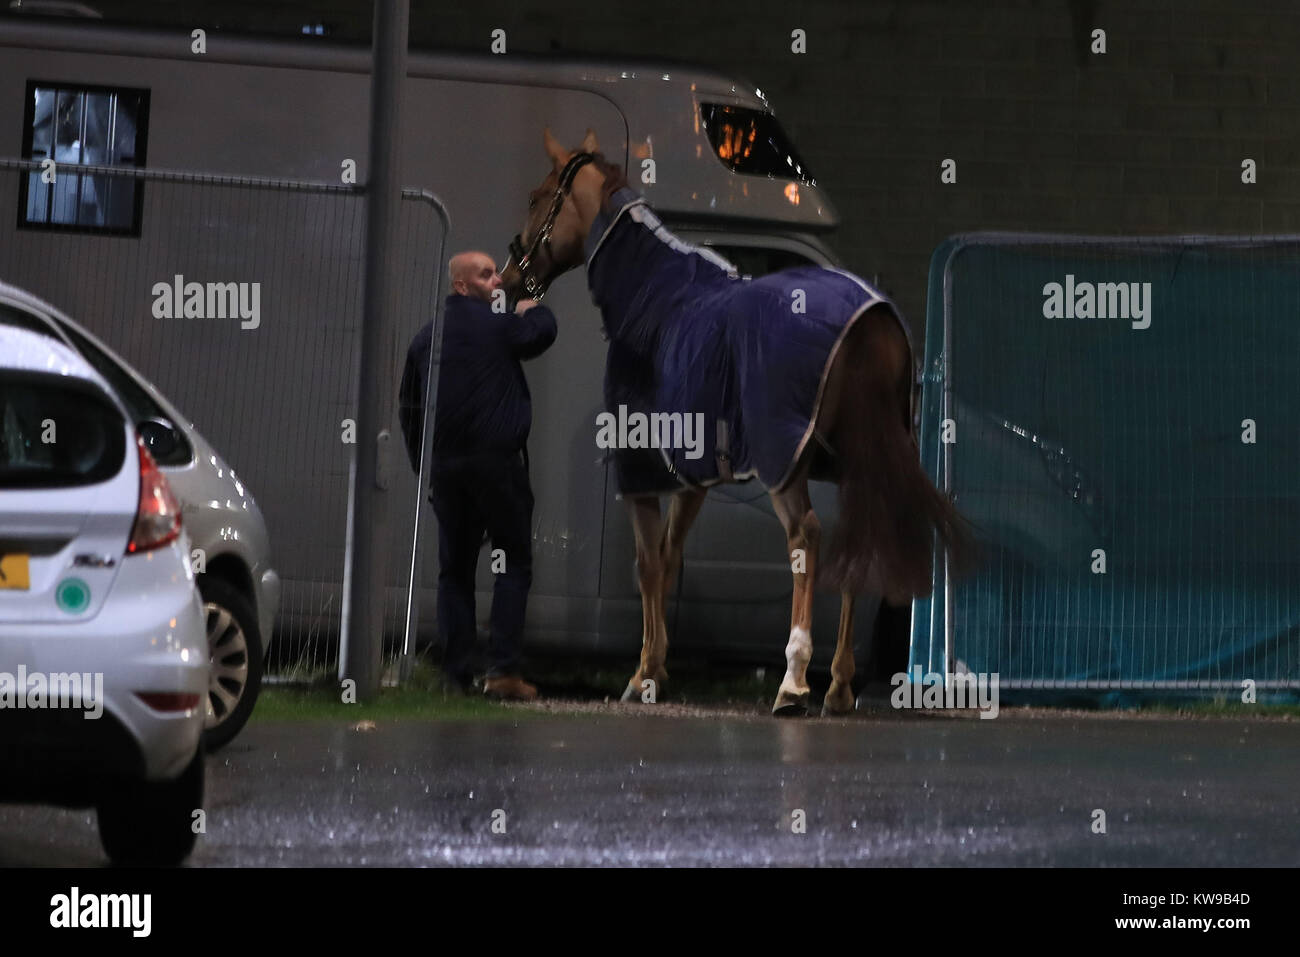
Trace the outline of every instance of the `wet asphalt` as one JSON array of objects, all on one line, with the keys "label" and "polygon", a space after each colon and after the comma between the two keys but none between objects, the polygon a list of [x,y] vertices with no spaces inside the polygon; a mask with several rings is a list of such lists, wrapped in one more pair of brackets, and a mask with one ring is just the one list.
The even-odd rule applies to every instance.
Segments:
[{"label": "wet asphalt", "polygon": [[[522,711],[496,720],[390,721],[368,728],[329,722],[255,723],[208,762],[207,828],[188,866],[660,865],[1293,866],[1300,864],[1300,721],[1001,712],[997,720],[885,712],[840,719],[779,720],[757,716],[670,716],[610,704],[579,715]],[[92,812],[0,805],[0,866],[103,866]]]}]

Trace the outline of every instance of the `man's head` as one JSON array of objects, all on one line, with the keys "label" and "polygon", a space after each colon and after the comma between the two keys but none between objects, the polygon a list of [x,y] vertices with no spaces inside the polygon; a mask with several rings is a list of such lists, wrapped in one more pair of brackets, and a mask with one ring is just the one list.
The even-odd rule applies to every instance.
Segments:
[{"label": "man's head", "polygon": [[453,256],[450,261],[449,270],[454,293],[487,302],[491,301],[493,292],[501,285],[501,277],[497,272],[494,260],[486,254],[478,251],[466,251]]}]

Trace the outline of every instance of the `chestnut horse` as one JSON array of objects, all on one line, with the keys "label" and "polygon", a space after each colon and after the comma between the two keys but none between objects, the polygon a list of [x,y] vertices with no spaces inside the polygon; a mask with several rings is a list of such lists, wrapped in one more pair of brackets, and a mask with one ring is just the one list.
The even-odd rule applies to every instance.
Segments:
[{"label": "chestnut horse", "polygon": [[[860,304],[842,319],[830,319],[830,341],[800,395],[815,397],[806,410],[807,429],[788,465],[768,472],[780,486],[766,482],[775,512],[784,528],[794,581],[786,670],[772,712],[780,717],[807,713],[811,693],[805,675],[812,652],[811,620],[822,530],[808,494],[809,477],[832,479],[840,486],[840,517],[823,578],[842,592],[839,631],[823,713],[837,715],[852,711],[854,595],[868,590],[896,603],[930,593],[935,542],[956,552],[965,548],[965,522],[922,470],[912,428],[911,402],[914,367],[909,338],[894,307],[857,278],[835,270],[813,269],[813,279],[834,272],[842,290],[847,275]],[[590,129],[578,151],[564,150],[546,129],[543,142],[553,169],[531,196],[524,229],[515,239],[502,278],[509,298],[541,297],[555,277],[586,263],[593,224],[611,219],[613,191],[628,186],[620,168],[606,162]],[[634,531],[643,617],[641,661],[622,699],[654,699],[643,691],[661,687],[667,677],[665,603],[677,578],[686,536],[706,497],[705,486],[679,480],[664,521],[658,495],[624,491]],[[706,258],[693,260],[686,275],[694,275],[697,264],[717,279],[729,264],[672,236],[650,213],[637,217],[677,254]],[[646,281],[635,261],[623,267],[616,280],[629,293],[622,301],[642,301],[655,293],[638,289]],[[615,306],[601,302],[612,362],[607,372],[607,402],[615,372],[613,356],[621,332]],[[627,348],[646,350],[644,328]],[[735,478],[723,464],[722,481]],[[721,287],[741,289],[747,279]]]}]

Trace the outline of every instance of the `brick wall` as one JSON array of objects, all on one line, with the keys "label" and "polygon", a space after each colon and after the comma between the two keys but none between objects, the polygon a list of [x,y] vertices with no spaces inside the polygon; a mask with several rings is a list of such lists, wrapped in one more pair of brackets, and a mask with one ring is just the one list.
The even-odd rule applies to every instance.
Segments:
[{"label": "brick wall", "polygon": [[[689,59],[750,80],[764,91],[814,172],[836,201],[845,220],[833,242],[853,270],[880,277],[921,332],[929,254],[946,235],[980,228],[1123,234],[1300,232],[1300,7],[1289,0],[1108,0],[858,0],[851,2],[760,0],[720,6],[686,0],[586,4],[565,0],[463,3],[411,0],[414,46],[487,51],[491,29],[506,28],[511,51]],[[147,22],[298,33],[303,22],[323,22],[337,39],[369,41],[371,6],[363,1],[166,3],[161,0],[90,0],[106,14]],[[956,185],[940,184],[940,161],[948,156],[958,161]],[[1241,184],[1241,161],[1248,156],[1258,163],[1258,184]],[[1093,27],[1106,29],[1107,53],[1088,51]],[[807,30],[807,54],[790,52],[790,31]]]}]

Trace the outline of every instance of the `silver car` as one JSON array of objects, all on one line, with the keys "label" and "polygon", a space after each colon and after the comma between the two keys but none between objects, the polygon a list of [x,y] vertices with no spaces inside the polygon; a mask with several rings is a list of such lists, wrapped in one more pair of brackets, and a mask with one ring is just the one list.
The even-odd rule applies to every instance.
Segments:
[{"label": "silver car", "polygon": [[75,349],[115,390],[181,504],[184,524],[192,544],[192,560],[202,600],[212,667],[203,743],[210,751],[230,741],[246,723],[259,694],[266,652],[280,600],[280,578],[271,563],[268,532],[262,515],[249,490],[198,431],[151,384],[100,341],[53,306],[13,286],[0,282],[0,323],[52,335]]}]

